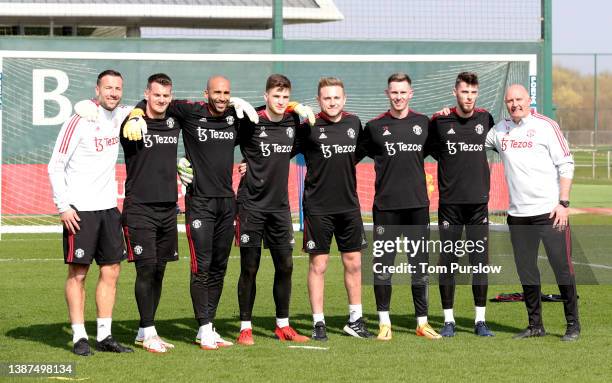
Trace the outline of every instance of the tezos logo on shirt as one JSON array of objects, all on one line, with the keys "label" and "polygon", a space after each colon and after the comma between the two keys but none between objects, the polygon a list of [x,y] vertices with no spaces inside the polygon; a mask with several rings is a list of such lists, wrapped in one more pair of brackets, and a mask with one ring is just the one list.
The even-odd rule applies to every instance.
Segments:
[{"label": "tezos logo on shirt", "polygon": [[[199,127],[198,126],[197,130],[199,142],[205,142],[209,139],[224,140],[228,140],[234,139],[234,132],[230,131],[220,131],[211,129],[207,129]],[[227,116],[230,117],[232,116]]]}]

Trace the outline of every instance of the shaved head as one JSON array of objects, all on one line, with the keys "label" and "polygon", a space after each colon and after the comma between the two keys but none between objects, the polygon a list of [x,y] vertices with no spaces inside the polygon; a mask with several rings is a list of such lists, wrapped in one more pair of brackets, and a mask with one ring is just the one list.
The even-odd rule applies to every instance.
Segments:
[{"label": "shaved head", "polygon": [[208,101],[209,110],[213,116],[220,116],[224,114],[229,105],[230,95],[230,81],[225,77],[220,75],[210,76],[207,82],[207,86],[204,95]]},{"label": "shaved head", "polygon": [[522,84],[512,84],[507,89],[505,96],[505,101],[508,112],[515,123],[518,123],[522,119],[528,116],[531,112],[530,104],[532,103],[527,89]]},{"label": "shaved head", "polygon": [[519,94],[524,97],[529,98],[529,94],[527,90],[523,85],[519,84],[511,84],[507,89],[506,94],[506,98],[508,98],[508,95],[513,94],[511,95],[518,94]]},{"label": "shaved head", "polygon": [[214,75],[216,76],[211,76],[207,81],[207,89],[209,90],[216,86],[220,83],[226,83],[229,89],[229,85],[230,81],[225,77],[221,75]]}]

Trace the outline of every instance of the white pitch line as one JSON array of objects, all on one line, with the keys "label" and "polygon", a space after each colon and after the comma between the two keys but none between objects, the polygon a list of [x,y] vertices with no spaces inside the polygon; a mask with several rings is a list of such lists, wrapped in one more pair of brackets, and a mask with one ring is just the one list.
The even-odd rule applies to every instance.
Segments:
[{"label": "white pitch line", "polygon": [[325,347],[309,346],[301,346],[291,345],[293,346],[288,346],[288,348],[296,349],[300,349],[317,350],[321,350],[325,351],[329,350],[329,347]]}]

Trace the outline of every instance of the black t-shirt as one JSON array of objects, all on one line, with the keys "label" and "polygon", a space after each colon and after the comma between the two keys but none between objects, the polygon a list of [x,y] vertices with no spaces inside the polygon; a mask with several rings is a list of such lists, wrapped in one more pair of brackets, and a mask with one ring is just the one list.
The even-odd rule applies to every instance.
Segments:
[{"label": "black t-shirt", "polygon": [[267,212],[279,212],[289,210],[288,191],[288,180],[290,160],[293,155],[293,149],[296,131],[300,124],[299,117],[293,113],[286,113],[280,121],[276,122],[271,121],[264,110],[259,110],[259,123],[255,124],[245,120],[240,132],[240,145],[242,154],[247,164],[247,171],[240,184],[238,191],[238,202],[248,209]]},{"label": "black t-shirt", "polygon": [[358,159],[366,155],[374,159],[376,176],[374,206],[380,210],[390,210],[427,207],[429,203],[426,186],[426,178],[424,170],[424,160],[426,156],[429,121],[428,117],[410,110],[408,115],[401,119],[394,118],[388,111],[367,123],[358,143]]},{"label": "black t-shirt", "polygon": [[177,187],[176,164],[178,141],[180,131],[179,124],[174,118],[170,117],[163,119],[151,119],[144,116],[147,126],[147,132],[140,141],[129,141],[121,135],[120,140],[124,152],[127,175],[125,187],[126,200],[141,203],[177,202]]},{"label": "black t-shirt", "polygon": [[311,127],[306,123],[298,130],[296,144],[296,151],[304,154],[307,168],[304,185],[303,209],[306,214],[317,215],[334,214],[361,210],[356,190],[356,173],[355,169],[356,157],[355,152],[358,138],[362,129],[360,120],[357,116],[343,112],[341,120],[337,122],[330,121],[321,113],[316,116],[315,126]]},{"label": "black t-shirt", "polygon": [[490,182],[490,173],[485,148],[485,144],[487,133],[494,124],[493,118],[485,109],[476,109],[470,118],[462,118],[457,113],[455,107],[448,116],[434,115],[431,122],[430,135],[432,146],[432,155],[438,159],[438,184],[441,204],[474,204],[487,203],[489,198]]},{"label": "black t-shirt", "polygon": [[183,100],[172,100],[166,114],[175,118],[180,122],[183,133],[183,140],[187,158],[190,162],[194,173],[194,181],[187,189],[187,193],[193,196],[210,198],[215,197],[234,197],[234,192],[232,186],[232,174],[234,162],[234,148],[238,143],[238,134],[240,122],[236,116],[233,108],[227,108],[223,116],[212,116],[207,103],[202,101],[194,102]]}]

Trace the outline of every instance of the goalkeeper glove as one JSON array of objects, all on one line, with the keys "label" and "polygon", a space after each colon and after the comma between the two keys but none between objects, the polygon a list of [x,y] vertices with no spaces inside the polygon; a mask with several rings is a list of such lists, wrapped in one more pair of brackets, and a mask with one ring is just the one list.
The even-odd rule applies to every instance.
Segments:
[{"label": "goalkeeper glove", "polygon": [[179,159],[177,166],[177,171],[182,184],[186,187],[193,182],[193,170],[190,163],[186,158],[183,157]]},{"label": "goalkeeper glove", "polygon": [[131,141],[136,141],[141,140],[143,135],[147,133],[147,126],[145,121],[142,117],[144,114],[143,110],[138,108],[134,108],[130,114],[128,120],[125,124],[123,128],[123,137]]},{"label": "goalkeeper glove", "polygon": [[316,118],[313,111],[311,107],[297,102],[293,101],[288,104],[288,110],[292,111],[299,115],[302,119],[307,120],[310,126],[314,126]]},{"label": "goalkeeper glove", "polygon": [[74,112],[81,117],[88,121],[93,122],[97,120],[98,116],[98,104],[91,100],[81,100],[74,105]]},{"label": "goalkeeper glove", "polygon": [[236,114],[239,119],[243,119],[245,113],[250,121],[256,124],[260,121],[257,113],[251,104],[244,100],[240,98],[236,97],[231,97],[229,101],[231,106],[233,106],[236,112]]}]

